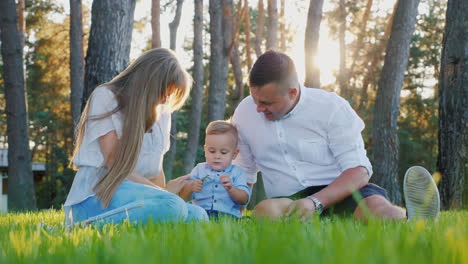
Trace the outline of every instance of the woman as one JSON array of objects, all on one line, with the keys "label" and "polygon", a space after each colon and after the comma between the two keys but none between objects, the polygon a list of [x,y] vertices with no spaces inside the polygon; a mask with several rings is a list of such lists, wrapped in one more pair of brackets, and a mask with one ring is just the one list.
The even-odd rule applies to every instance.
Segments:
[{"label": "woman", "polygon": [[169,147],[170,118],[171,112],[181,107],[188,96],[191,80],[187,72],[183,69],[172,51],[160,48],[146,52],[111,81],[96,88],[90,96],[77,127],[78,134],[72,162],[78,169],[64,207],[67,224],[80,223],[117,223],[127,219],[131,221],[147,222],[150,218],[154,221],[177,221],[204,220],[208,217],[202,208],[184,202],[177,194],[186,183],[190,175],[180,177],[165,184],[165,178],[162,167],[163,156]]}]

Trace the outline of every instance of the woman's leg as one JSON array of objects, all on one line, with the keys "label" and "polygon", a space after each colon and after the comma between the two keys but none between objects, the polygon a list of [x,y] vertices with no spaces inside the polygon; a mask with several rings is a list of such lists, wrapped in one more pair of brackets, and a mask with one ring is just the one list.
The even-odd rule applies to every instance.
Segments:
[{"label": "woman's leg", "polygon": [[145,223],[150,219],[161,222],[184,221],[187,219],[188,213],[187,205],[181,198],[174,194],[148,186],[125,180],[117,189],[108,207],[103,209],[99,200],[94,196],[78,204],[72,206],[73,222],[98,223],[117,223],[127,219],[132,222],[136,221]]}]

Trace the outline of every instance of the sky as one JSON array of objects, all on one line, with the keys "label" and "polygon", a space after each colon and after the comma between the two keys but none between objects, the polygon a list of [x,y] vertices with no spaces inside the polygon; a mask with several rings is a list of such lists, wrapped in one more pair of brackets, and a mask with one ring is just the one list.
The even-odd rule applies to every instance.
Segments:
[{"label": "sky", "polygon": [[[309,1],[303,0],[287,0],[285,15],[289,28],[293,31],[294,37],[291,48],[285,52],[295,61],[300,80],[304,80],[304,57],[304,44],[305,28]],[[334,71],[337,71],[339,63],[339,46],[337,41],[329,37],[328,27],[326,20],[322,19],[319,42],[317,61],[320,68],[321,76],[321,84],[326,85],[335,82]],[[190,68],[192,61],[191,56],[182,48],[185,42],[193,37],[193,0],[186,0],[183,5],[182,16],[178,31],[176,52],[186,68]],[[149,21],[142,32],[133,31],[132,42],[131,59],[138,57],[142,52],[151,36],[151,26]],[[162,47],[169,47],[169,22],[173,20],[174,10],[169,9],[161,14],[161,35]],[[135,14],[135,21],[144,18],[150,18],[151,6],[151,0],[139,0],[136,5]],[[391,10],[395,1],[385,0],[377,0],[375,4],[379,6],[379,11],[384,13]],[[69,0],[56,0],[59,4],[63,6],[67,14],[69,14]],[[325,0],[323,8],[324,13],[335,7],[333,3]],[[91,7],[92,0],[83,0],[83,4]],[[251,0],[248,5],[257,6],[257,1]],[[205,15],[207,15],[207,5],[205,2]],[[348,43],[353,39],[347,39]],[[290,6],[289,3],[295,3]],[[58,17],[55,19],[64,19]]]}]

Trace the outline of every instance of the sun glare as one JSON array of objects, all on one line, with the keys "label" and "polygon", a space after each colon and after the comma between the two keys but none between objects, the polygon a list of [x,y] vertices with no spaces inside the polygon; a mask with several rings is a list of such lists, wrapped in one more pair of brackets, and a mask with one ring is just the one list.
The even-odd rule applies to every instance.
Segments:
[{"label": "sun glare", "polygon": [[[337,71],[339,64],[339,47],[337,41],[329,38],[328,28],[326,23],[322,23],[320,32],[318,52],[315,61],[320,70],[321,85],[326,85],[335,82],[334,72]],[[304,45],[305,25],[304,28],[300,28],[296,33],[296,35],[293,41],[291,50],[286,52],[290,55],[295,62],[299,77],[303,81],[305,78],[305,56]]]}]

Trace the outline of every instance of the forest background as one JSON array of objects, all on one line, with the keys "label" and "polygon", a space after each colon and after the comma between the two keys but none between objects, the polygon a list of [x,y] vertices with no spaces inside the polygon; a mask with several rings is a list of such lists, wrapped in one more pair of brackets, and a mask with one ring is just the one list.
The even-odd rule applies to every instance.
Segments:
[{"label": "forest background", "polygon": [[[148,49],[160,46],[174,49],[195,80],[191,96],[185,106],[173,116],[172,145],[164,160],[165,175],[169,179],[188,173],[195,163],[203,161],[204,128],[210,120],[230,118],[238,102],[250,94],[246,81],[253,61],[265,50],[274,49],[287,53],[295,60],[301,80],[308,86],[338,93],[349,102],[366,124],[363,135],[369,157],[376,168],[372,180],[388,189],[393,203],[402,204],[401,185],[404,171],[412,165],[420,165],[429,169],[440,186],[443,209],[467,207],[466,157],[467,134],[467,55],[462,52],[468,45],[467,37],[458,45],[449,45],[448,22],[448,5],[463,1],[438,1],[434,0],[404,1],[367,0],[355,1],[333,0],[256,1],[238,0],[185,1],[181,0],[101,1],[69,1],[80,3],[79,13],[82,20],[78,41],[70,27],[71,20],[76,19],[68,2],[56,0],[21,0],[16,3],[18,30],[22,43],[28,138],[31,161],[45,163],[46,173],[40,181],[27,185],[15,184],[16,176],[9,176],[9,205],[12,209],[61,208],[76,173],[68,166],[73,148],[73,125],[78,115],[76,102],[84,102],[96,85],[109,80],[132,60]],[[8,114],[6,92],[5,61],[3,57],[0,68],[0,148],[8,148],[10,143],[7,128]],[[115,68],[99,72],[96,62],[105,46],[115,45],[117,56],[108,59]],[[446,54],[461,52],[461,72],[454,74],[444,62],[444,47]],[[81,49],[81,74],[73,74],[73,42]],[[123,26],[116,32],[110,28],[100,29],[91,22],[95,20],[108,21],[109,26],[120,21]],[[255,186],[255,194],[250,207],[265,197],[261,180]],[[408,56],[388,56],[392,51],[392,43],[409,44],[398,53]],[[409,28],[408,38],[398,40],[396,25]],[[466,22],[466,14],[450,16],[454,24]],[[103,33],[114,36],[115,44],[103,43]],[[83,83],[81,94],[73,96],[75,82]],[[451,74],[457,85],[447,84],[444,74]],[[14,158],[9,156],[9,163],[16,167]],[[389,79],[394,73],[405,77]],[[7,31],[2,27],[2,43]],[[70,78],[83,75],[81,80]]]}]

